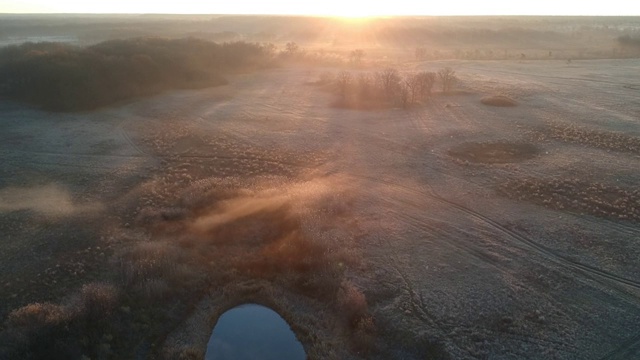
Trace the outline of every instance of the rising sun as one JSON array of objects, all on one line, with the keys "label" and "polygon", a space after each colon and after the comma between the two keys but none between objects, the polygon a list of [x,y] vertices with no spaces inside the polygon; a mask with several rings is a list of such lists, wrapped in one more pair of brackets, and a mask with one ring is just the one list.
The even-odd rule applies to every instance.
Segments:
[{"label": "rising sun", "polygon": [[380,5],[374,2],[364,4],[360,2],[338,1],[332,1],[325,3],[324,9],[317,9],[315,13],[325,13],[323,15],[346,19],[362,19],[385,15],[388,9],[380,8]]}]

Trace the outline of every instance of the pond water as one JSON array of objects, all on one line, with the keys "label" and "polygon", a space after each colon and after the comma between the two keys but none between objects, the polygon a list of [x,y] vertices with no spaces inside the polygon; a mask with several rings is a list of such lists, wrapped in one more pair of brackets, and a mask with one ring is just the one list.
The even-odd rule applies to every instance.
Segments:
[{"label": "pond water", "polygon": [[254,304],[246,304],[231,309],[220,316],[208,344],[205,356],[205,360],[217,360],[230,359],[241,360],[245,359],[282,360],[303,360],[307,358],[302,346],[284,319],[274,311],[266,307]]}]

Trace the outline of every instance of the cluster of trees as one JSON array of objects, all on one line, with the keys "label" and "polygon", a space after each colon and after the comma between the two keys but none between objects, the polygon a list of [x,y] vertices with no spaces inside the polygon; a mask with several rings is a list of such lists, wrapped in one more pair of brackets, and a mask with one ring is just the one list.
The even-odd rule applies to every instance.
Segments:
[{"label": "cluster of trees", "polygon": [[432,95],[433,89],[437,82],[440,84],[443,93],[451,92],[457,79],[454,70],[448,67],[435,72],[415,72],[402,75],[397,69],[389,68],[373,73],[362,73],[355,75],[347,71],[343,71],[334,76],[324,74],[320,80],[321,84],[328,85],[338,96],[337,106],[358,109],[370,109],[383,107],[396,106],[408,107],[419,102],[428,100]]},{"label": "cluster of trees", "polygon": [[80,47],[59,43],[27,43],[0,49],[0,95],[55,111],[68,111],[92,109],[119,101],[152,94],[174,88],[200,88],[225,84],[224,74],[236,71],[254,69],[267,66],[273,58],[272,49],[256,44],[241,42],[219,44],[203,40],[188,38],[184,39],[139,38],[133,39],[108,41],[87,47]]},{"label": "cluster of trees", "polygon": [[640,49],[640,37],[635,38],[628,35],[624,35],[617,38],[617,43],[623,47],[626,47]]}]

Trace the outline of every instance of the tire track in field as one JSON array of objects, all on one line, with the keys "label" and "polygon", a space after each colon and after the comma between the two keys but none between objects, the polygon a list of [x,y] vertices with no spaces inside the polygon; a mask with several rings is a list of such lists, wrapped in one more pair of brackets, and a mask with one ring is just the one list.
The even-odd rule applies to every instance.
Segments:
[{"label": "tire track in field", "polygon": [[[470,236],[475,235],[458,227],[454,223],[446,221],[425,217],[420,218],[411,215],[403,211],[393,211],[392,209],[393,214],[404,221],[408,225],[421,232],[427,232],[444,236],[449,241],[438,243],[466,253],[470,256],[479,260],[484,263],[489,265],[499,271],[505,272],[494,260],[491,256],[481,250],[481,247],[470,245],[469,242],[458,240],[459,237],[449,233],[443,229],[429,223],[428,220],[435,221],[440,224],[446,224],[456,231],[464,233]],[[419,204],[413,202],[408,200],[399,200],[395,203],[387,199],[379,199],[389,204],[401,208],[408,206],[418,209],[420,208]]]},{"label": "tire track in field", "polygon": [[[147,158],[146,156],[134,155],[120,155],[116,154],[112,155],[87,154],[79,153],[64,153],[37,151],[13,150],[0,150],[0,159],[7,164],[21,165],[30,164],[34,165],[55,166],[66,168],[83,168],[109,174],[119,171],[121,164],[114,166],[108,166],[101,160],[105,159],[118,160],[122,159],[139,161]],[[86,164],[83,162],[90,158],[93,162]],[[32,155],[33,158],[29,158],[24,155]],[[77,161],[80,157],[84,161]]]},{"label": "tire track in field", "polygon": [[625,278],[611,273],[605,270],[599,269],[576,261],[555,253],[549,248],[513,230],[507,228],[498,222],[488,217],[466,207],[452,201],[446,199],[439,195],[427,184],[429,188],[428,192],[419,191],[407,186],[401,185],[395,182],[367,176],[350,174],[352,176],[366,179],[371,181],[383,183],[393,187],[397,187],[411,192],[429,197],[470,216],[488,225],[497,231],[536,251],[551,260],[555,260],[558,264],[612,281],[624,285],[640,290],[640,282]]},{"label": "tire track in field", "polygon": [[509,229],[505,227],[498,222],[488,217],[466,207],[444,198],[434,193],[433,198],[484,222],[500,232],[535,250],[549,258],[554,259],[562,265],[604,278],[622,284],[632,287],[636,289],[640,289],[640,282],[625,278],[595,267],[581,263],[556,253],[549,248],[515,231]]},{"label": "tire track in field", "polygon": [[113,158],[136,159],[143,159],[149,157],[144,155],[136,155],[114,154],[91,154],[83,153],[61,152],[44,151],[26,150],[0,150],[0,156],[5,156],[5,154],[17,153],[39,155],[47,156],[64,157],[75,157],[98,158]]},{"label": "tire track in field", "polygon": [[631,359],[640,354],[640,332],[634,336],[631,337],[624,342],[618,347],[612,351],[599,358],[599,360],[626,360]]},{"label": "tire track in field", "polygon": [[263,158],[259,157],[243,156],[229,156],[213,155],[209,156],[203,155],[177,155],[168,157],[168,160],[183,160],[187,159],[212,160],[240,160],[253,161],[266,164],[271,164],[291,167],[292,168],[303,169],[307,169],[311,167],[324,165],[324,163],[314,164],[309,164],[303,165],[281,160],[276,160]]},{"label": "tire track in field", "polygon": [[[624,278],[600,269],[577,262],[555,253],[548,248],[514,231],[507,228],[490,218],[442,197],[434,193],[432,189],[427,193],[386,180],[366,176],[350,175],[352,176],[401,188],[412,193],[424,195],[465,213],[489,225],[496,230],[514,239],[543,254],[545,259],[550,259],[563,266],[613,282],[613,283],[603,283],[594,279],[602,285],[617,292],[630,302],[636,304],[638,303],[638,297],[617,286],[619,284],[639,289],[640,284],[632,280]],[[640,333],[626,341],[619,347],[601,358],[601,360],[626,360],[637,351],[640,346]],[[544,339],[517,334],[504,334],[499,331],[500,336],[507,335],[518,340],[540,345],[552,345],[557,350],[570,354],[576,355],[576,346],[548,339]],[[470,247],[465,243],[452,244],[448,242],[452,247],[457,248],[493,267],[500,271],[504,271],[501,266],[497,264],[479,249]],[[425,222],[406,214],[398,213],[398,217],[404,219],[408,225],[413,226],[420,230],[426,229],[435,232],[442,232]],[[392,244],[388,242],[389,249],[393,249]],[[416,293],[414,289],[411,296],[416,297]],[[395,260],[390,264],[396,268],[393,264],[399,261]],[[410,223],[414,220],[418,225]],[[405,276],[404,282],[409,283]],[[457,237],[448,237],[449,240]],[[402,201],[408,204],[412,202]]]},{"label": "tire track in field", "polygon": [[147,152],[142,149],[132,140],[130,136],[124,128],[124,124],[126,120],[124,121],[118,125],[118,131],[122,139],[134,149],[134,151],[138,153],[139,155],[144,156],[151,158],[155,158],[155,156],[154,155]]},{"label": "tire track in field", "polygon": [[[408,277],[397,264],[401,263],[395,251],[386,254],[386,257],[391,260],[386,262],[394,273],[396,278],[400,281],[402,287],[408,294],[408,300],[412,315],[423,323],[438,331],[441,337],[450,332],[446,327],[450,327],[428,311],[428,308],[425,304],[424,298],[420,290],[415,288],[413,284]],[[386,243],[386,249],[393,249],[393,243],[385,236],[383,241]],[[398,283],[386,283],[394,289],[398,288]],[[470,352],[457,346],[456,346],[461,351]]]},{"label": "tire track in field", "polygon": [[[519,178],[526,176],[535,175],[539,177],[547,177],[550,175],[529,169],[521,169],[517,167],[510,169],[505,169],[493,166],[487,165],[481,168],[483,169],[495,173],[506,179],[510,177]],[[603,221],[605,226],[628,235],[640,235],[640,229],[636,227],[630,226],[623,223],[614,222],[604,218],[597,218]],[[437,168],[424,163],[423,166],[447,176],[455,177],[461,180],[481,186],[484,184],[472,181],[468,178],[453,175],[449,173],[446,173]],[[425,123],[428,120],[423,120],[424,116],[420,116],[421,112],[416,116],[412,116],[411,120],[416,128],[420,130],[426,128]],[[571,214],[588,222],[595,222],[592,217],[565,210],[564,212]],[[478,166],[482,166],[484,164],[477,164]],[[455,117],[461,116],[460,114]]]},{"label": "tire track in field", "polygon": [[[541,75],[537,73],[523,73],[514,71],[498,70],[487,68],[483,68],[469,67],[465,66],[464,69],[468,69],[485,72],[489,72],[502,74],[509,75],[515,75],[522,76],[530,78],[540,78],[562,80],[570,80],[588,82],[608,84],[631,88],[639,86],[638,84],[624,83],[613,81],[594,79],[573,77],[569,77],[546,75]],[[565,85],[568,83],[563,82],[559,84]]]},{"label": "tire track in field", "polygon": [[[500,273],[507,274],[508,270],[476,246],[472,246],[467,242],[458,240],[459,237],[435,226],[424,220],[401,211],[393,211],[393,215],[405,222],[409,226],[423,232],[436,233],[446,237],[447,241],[437,243],[460,251],[489,265]],[[396,257],[392,243],[387,241],[387,249],[392,251],[384,253],[393,259],[388,264],[397,275],[410,297],[410,305],[412,312],[417,318],[430,325],[437,328],[444,334],[450,333],[453,325],[446,322],[438,321],[437,317],[429,313],[423,296],[420,290],[416,289],[408,278],[396,264],[401,263]],[[521,334],[498,331],[489,330],[495,339],[507,336],[517,341],[536,345],[542,348],[553,348],[557,351],[573,355],[577,354],[577,347],[573,345],[559,341]],[[384,199],[379,199],[395,207],[411,206],[417,209],[420,205],[408,200],[398,200],[398,203]],[[457,228],[453,223],[437,220],[440,223],[449,225],[459,231],[468,232]]]}]

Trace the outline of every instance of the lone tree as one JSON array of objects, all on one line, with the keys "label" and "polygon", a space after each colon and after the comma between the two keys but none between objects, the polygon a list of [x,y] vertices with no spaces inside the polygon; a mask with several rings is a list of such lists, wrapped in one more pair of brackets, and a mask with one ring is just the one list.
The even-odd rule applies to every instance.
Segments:
[{"label": "lone tree", "polygon": [[373,96],[375,89],[372,78],[366,74],[360,74],[357,78],[357,82],[358,96],[362,99],[367,99]]},{"label": "lone tree", "polygon": [[449,66],[438,71],[438,76],[440,80],[442,85],[442,89],[443,93],[448,93],[453,87],[457,79],[455,73],[455,71],[451,68]]},{"label": "lone tree", "polygon": [[352,64],[356,65],[360,65],[362,62],[362,60],[365,56],[365,52],[361,49],[356,49],[352,51],[351,50],[349,57]]},{"label": "lone tree", "polygon": [[401,97],[406,97],[406,99],[402,99],[403,105],[413,104],[422,99],[426,99],[431,96],[431,91],[435,82],[436,74],[432,72],[423,71],[423,72],[408,74],[401,86],[407,90],[405,94],[400,93]]},{"label": "lone tree", "polygon": [[431,92],[435,83],[436,78],[436,74],[433,72],[428,72],[424,71],[415,75],[416,81],[418,85],[418,96],[424,99],[431,97]]},{"label": "lone tree", "polygon": [[412,104],[415,103],[419,96],[420,92],[420,81],[417,74],[409,74],[403,83],[403,87],[407,89],[408,102]]},{"label": "lone tree", "polygon": [[285,46],[286,52],[290,55],[294,54],[295,53],[299,50],[299,46],[294,42],[287,42]]},{"label": "lone tree", "polygon": [[395,92],[400,86],[401,78],[397,70],[393,68],[387,68],[383,70],[376,73],[376,79],[386,98],[388,100],[392,99]]},{"label": "lone tree", "polygon": [[336,77],[336,84],[338,88],[338,90],[342,99],[346,99],[348,91],[353,81],[353,77],[352,74],[346,71],[341,71]]},{"label": "lone tree", "polygon": [[410,87],[410,81],[407,80],[407,81],[400,83],[397,89],[398,99],[400,103],[403,108],[407,108],[409,105],[413,103],[413,92],[411,88]]}]

